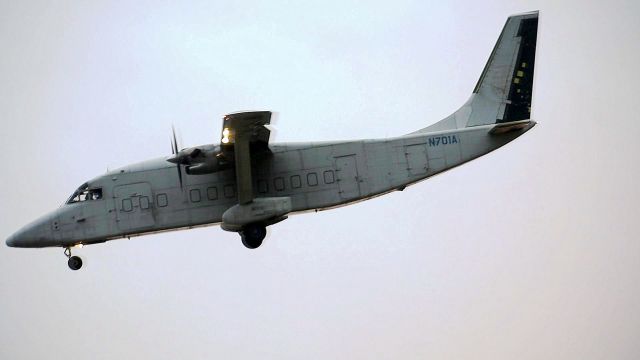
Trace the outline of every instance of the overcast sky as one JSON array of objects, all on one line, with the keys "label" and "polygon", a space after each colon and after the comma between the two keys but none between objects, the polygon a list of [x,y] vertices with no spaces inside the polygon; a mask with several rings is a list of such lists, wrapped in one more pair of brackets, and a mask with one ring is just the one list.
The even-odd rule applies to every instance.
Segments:
[{"label": "overcast sky", "polygon": [[341,0],[310,3],[287,1],[224,1],[0,2],[0,160],[3,165],[0,193],[0,236],[3,240],[27,222],[59,206],[79,184],[114,167],[170,153],[170,124],[179,128],[183,146],[211,143],[218,138],[223,114],[244,109],[265,109],[279,112],[276,141],[311,141],[383,137],[409,133],[439,120],[456,110],[469,96],[508,15],[538,9],[540,16],[532,117],[539,125],[506,147],[445,174],[381,198],[330,211],[295,216],[273,227],[260,250],[245,250],[237,235],[214,227],[109,242],[75,251],[86,261],[82,271],[69,271],[62,249],[15,249],[0,245],[0,359],[215,359],[636,359],[640,357],[640,244],[637,233],[640,197],[638,93],[640,41],[637,1],[451,1],[431,5],[424,1],[354,2]]}]

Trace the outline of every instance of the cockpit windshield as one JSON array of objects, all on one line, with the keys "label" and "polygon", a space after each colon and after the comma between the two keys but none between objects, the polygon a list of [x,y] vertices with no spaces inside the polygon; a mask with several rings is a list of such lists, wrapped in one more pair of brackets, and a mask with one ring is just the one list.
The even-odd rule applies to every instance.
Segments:
[{"label": "cockpit windshield", "polygon": [[78,188],[69,198],[65,203],[68,204],[79,202],[87,201],[96,200],[102,199],[103,194],[102,193],[102,188],[90,188],[86,182]]}]

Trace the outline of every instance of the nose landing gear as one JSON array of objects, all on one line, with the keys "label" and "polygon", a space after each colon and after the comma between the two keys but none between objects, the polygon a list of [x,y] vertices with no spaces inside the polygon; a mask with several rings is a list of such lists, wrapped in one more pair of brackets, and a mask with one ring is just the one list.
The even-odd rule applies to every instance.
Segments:
[{"label": "nose landing gear", "polygon": [[68,246],[64,251],[65,256],[67,256],[68,260],[68,265],[71,270],[78,270],[82,267],[82,263],[83,263],[81,258],[77,256],[72,256],[71,254],[71,250]]}]

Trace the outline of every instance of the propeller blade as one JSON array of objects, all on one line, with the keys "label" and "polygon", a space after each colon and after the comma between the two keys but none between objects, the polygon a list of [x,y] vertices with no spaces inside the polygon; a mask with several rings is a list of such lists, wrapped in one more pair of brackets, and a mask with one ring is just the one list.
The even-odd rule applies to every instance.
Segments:
[{"label": "propeller blade", "polygon": [[181,190],[182,188],[183,190],[183,183],[181,166],[180,162],[180,158],[178,157],[179,153],[176,135],[175,128],[172,124],[172,137],[171,141],[172,153],[174,156],[166,160],[170,162],[176,163],[178,174],[178,178]]},{"label": "propeller blade", "polygon": [[182,190],[183,188],[183,183],[182,176],[181,165],[179,164],[177,164],[178,176],[180,187]]},{"label": "propeller blade", "polygon": [[173,144],[173,155],[178,154],[178,147],[176,135],[174,126],[172,124],[172,129],[173,141],[172,146]]}]

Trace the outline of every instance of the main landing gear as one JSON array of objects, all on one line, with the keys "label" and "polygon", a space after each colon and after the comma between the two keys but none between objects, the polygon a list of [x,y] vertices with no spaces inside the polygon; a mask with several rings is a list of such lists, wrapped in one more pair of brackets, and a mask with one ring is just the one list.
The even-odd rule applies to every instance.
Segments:
[{"label": "main landing gear", "polygon": [[82,267],[82,263],[83,263],[81,258],[77,256],[72,256],[71,254],[71,250],[68,246],[64,251],[65,256],[67,256],[68,260],[68,265],[71,270],[78,270]]},{"label": "main landing gear", "polygon": [[258,224],[250,224],[245,227],[239,232],[244,246],[250,249],[255,249],[259,247],[262,243],[266,235],[266,227],[262,225]]}]

